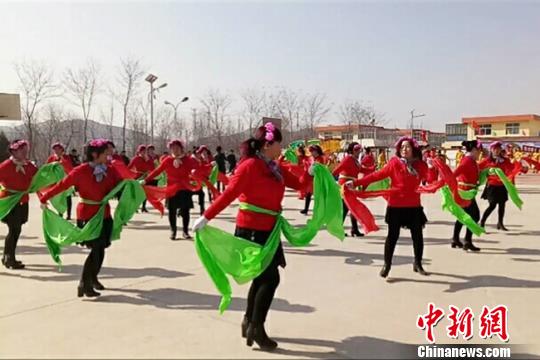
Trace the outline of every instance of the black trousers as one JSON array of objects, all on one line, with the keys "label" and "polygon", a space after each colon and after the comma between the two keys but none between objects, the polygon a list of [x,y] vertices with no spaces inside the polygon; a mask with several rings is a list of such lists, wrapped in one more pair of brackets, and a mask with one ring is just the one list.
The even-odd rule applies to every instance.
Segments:
[{"label": "black trousers", "polygon": [[198,202],[200,210],[200,211],[201,216],[204,212],[205,210],[205,196],[204,187],[200,187],[202,188],[198,191],[192,193],[198,196]]},{"label": "black trousers", "polygon": [[[94,281],[97,280],[97,277],[102,267],[105,255],[105,249],[110,245],[110,241],[112,230],[113,221],[111,217],[103,220],[103,226],[100,235],[97,239],[82,243],[86,246],[91,249],[85,261],[80,281],[80,285],[84,287],[91,287]],[[85,223],[86,222],[78,220],[77,224],[80,228],[84,227]]]},{"label": "black trousers", "polygon": [[485,224],[488,218],[498,205],[498,224],[499,224],[503,225],[504,223],[505,207],[506,201],[490,201],[488,207],[485,211],[483,215],[481,220],[481,224]]},{"label": "black trousers", "polygon": [[[392,264],[393,255],[400,235],[401,225],[398,223],[390,222],[392,223],[388,223],[388,232],[385,244],[384,254],[384,258],[385,264],[390,265]],[[421,264],[423,256],[424,243],[423,238],[423,229],[422,224],[411,224],[410,231],[413,243],[415,263]]]},{"label": "black trousers", "polygon": [[177,232],[177,215],[180,210],[180,215],[182,218],[182,222],[184,234],[189,232],[190,210],[193,206],[192,198],[192,192],[187,190],[181,190],[176,193],[173,197],[169,198],[168,205],[168,217],[171,231]]},{"label": "black trousers", "polygon": [[[480,211],[475,199],[474,198],[469,206],[463,208],[466,213],[470,215],[472,219],[477,223],[480,219]],[[463,226],[462,222],[456,221],[454,226],[454,230],[453,239],[455,240],[459,240],[461,230]],[[465,237],[465,243],[472,244],[472,233],[467,227]]]},{"label": "black trousers", "polygon": [[304,211],[307,212],[309,211],[309,207],[311,202],[312,197],[312,193],[309,193],[309,192],[305,194],[305,204]]},{"label": "black trousers", "polygon": [[[352,232],[359,232],[358,223],[355,217],[351,214],[350,216],[352,228]],[[343,201],[343,223],[349,211],[349,210],[344,200]]]},{"label": "black trousers", "polygon": [[[158,181],[156,180],[152,180],[147,183],[147,185],[153,186],[157,186],[158,185]],[[143,210],[147,210],[146,208],[147,200],[145,199],[142,204],[142,205],[141,209]]]},{"label": "black trousers", "polygon": [[15,254],[18,241],[21,233],[22,225],[26,223],[28,219],[28,203],[22,204],[18,203],[2,220],[8,227],[8,232],[5,239],[4,250],[3,256],[5,260],[15,260]]},{"label": "black trousers", "polygon": [[69,196],[66,198],[67,204],[67,219],[71,219],[72,209],[72,198],[73,197]]},{"label": "black trousers", "polygon": [[[282,261],[283,254],[282,250],[277,252],[273,260],[261,275],[254,279],[249,290],[248,294],[246,311],[245,315],[248,320],[254,324],[263,324],[266,320],[272,302],[277,288],[280,282],[279,265]],[[259,231],[241,228],[237,228],[234,235],[260,244],[264,244],[272,231]]]}]

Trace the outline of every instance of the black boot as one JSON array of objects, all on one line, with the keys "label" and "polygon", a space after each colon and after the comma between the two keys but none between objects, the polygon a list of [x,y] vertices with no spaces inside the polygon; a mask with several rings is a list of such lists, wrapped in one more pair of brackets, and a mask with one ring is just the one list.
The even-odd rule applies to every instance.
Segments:
[{"label": "black boot", "polygon": [[99,290],[105,290],[105,288],[103,284],[98,281],[97,277],[92,281],[92,285],[94,289]]},{"label": "black boot", "polygon": [[8,256],[5,255],[2,260],[2,264],[8,269],[13,269],[15,270],[20,269],[24,269],[25,267],[25,265],[20,262],[16,261],[14,257]]},{"label": "black boot", "polygon": [[91,287],[87,286],[84,284],[80,283],[77,290],[77,296],[80,297],[86,296],[87,297],[97,297],[101,295],[101,294],[97,292]]},{"label": "black boot", "polygon": [[362,233],[357,229],[353,229],[351,232],[351,236],[354,237],[362,237],[365,235]]},{"label": "black boot", "polygon": [[188,232],[184,231],[183,234],[183,238],[187,240],[187,239],[191,239],[192,238],[190,234]]},{"label": "black boot", "polygon": [[309,210],[303,209],[305,210],[301,210],[300,213],[304,215],[307,215],[308,211]]},{"label": "black boot", "polygon": [[388,264],[384,264],[379,274],[381,277],[386,278],[389,274],[391,267],[392,266]]},{"label": "black boot", "polygon": [[175,228],[174,230],[171,230],[170,239],[172,240],[176,240],[176,236],[177,232]]},{"label": "black boot", "polygon": [[481,249],[477,247],[472,244],[472,242],[466,242],[463,247],[464,252],[465,251],[469,250],[475,252],[481,251],[479,250]]},{"label": "black boot", "polygon": [[451,245],[452,248],[463,248],[463,243],[458,239],[453,239],[453,241]]},{"label": "black boot", "polygon": [[416,272],[417,272],[422,275],[426,276],[430,275],[423,269],[421,262],[415,262],[413,266],[413,271]]},{"label": "black boot", "polygon": [[250,323],[248,327],[246,335],[247,335],[246,342],[247,346],[252,346],[254,341],[255,341],[260,348],[265,351],[271,351],[277,348],[278,344],[274,340],[270,339],[266,333],[264,328],[264,324],[256,324]]},{"label": "black boot", "polygon": [[247,336],[247,332],[250,322],[247,316],[244,316],[241,326],[241,333],[243,338],[246,338]]},{"label": "black boot", "polygon": [[500,230],[505,231],[509,231],[502,223],[498,223],[497,225],[497,229]]}]

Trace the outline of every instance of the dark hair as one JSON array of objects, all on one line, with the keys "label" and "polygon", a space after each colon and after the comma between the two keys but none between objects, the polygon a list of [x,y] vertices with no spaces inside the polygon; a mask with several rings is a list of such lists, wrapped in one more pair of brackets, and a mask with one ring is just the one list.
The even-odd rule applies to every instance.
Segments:
[{"label": "dark hair", "polygon": [[241,143],[240,148],[240,154],[241,158],[254,157],[258,151],[260,151],[266,143],[271,144],[275,142],[282,142],[282,135],[280,130],[276,127],[273,132],[273,140],[269,141],[265,140],[266,132],[267,131],[265,127],[261,126],[255,132],[254,136]]},{"label": "dark hair", "polygon": [[219,154],[222,150],[222,147],[221,146],[217,146],[216,149],[216,150]]},{"label": "dark hair", "polygon": [[468,141],[464,141],[462,142],[462,146],[465,147],[466,151],[470,152],[471,151],[475,148],[478,148],[478,144],[477,140],[472,140]]},{"label": "dark hair", "polygon": [[[415,147],[414,144],[411,144],[412,152],[414,160],[415,159],[421,159],[423,158],[422,149],[421,151],[420,147]],[[401,158],[401,144],[398,144],[400,145],[396,147],[396,156],[400,158]],[[407,139],[406,139],[402,141],[405,142],[403,141],[411,142]]]},{"label": "dark hair", "polygon": [[298,145],[297,151],[303,156],[305,156],[305,147],[304,145],[300,145],[299,147]]},{"label": "dark hair", "polygon": [[360,143],[356,142],[351,142],[347,147],[346,153],[347,152],[348,154],[352,154],[354,151],[354,147]]},{"label": "dark hair", "polygon": [[74,149],[71,149],[72,154],[73,152],[77,152],[77,149],[73,148]]},{"label": "dark hair", "polygon": [[113,147],[111,148],[116,148],[116,147],[113,141],[109,140],[107,141],[107,145],[109,145]]},{"label": "dark hair", "polygon": [[319,145],[311,145],[309,148],[310,152],[312,153],[314,149],[318,154],[320,155],[318,156],[323,156],[324,154],[323,150],[322,149]]},{"label": "dark hair", "polygon": [[371,147],[366,147],[365,149],[367,154],[371,153]]},{"label": "dark hair", "polygon": [[86,147],[86,162],[90,162],[94,160],[93,156],[91,155],[96,152],[98,156],[105,152],[107,150],[108,146],[112,142],[107,142],[100,146],[91,146],[89,143]]}]

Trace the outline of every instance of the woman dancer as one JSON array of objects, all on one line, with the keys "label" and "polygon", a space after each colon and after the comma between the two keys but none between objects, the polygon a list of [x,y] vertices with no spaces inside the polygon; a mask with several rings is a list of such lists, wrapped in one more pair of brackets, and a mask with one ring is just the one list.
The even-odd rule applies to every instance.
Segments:
[{"label": "woman dancer", "polygon": [[372,183],[387,178],[391,178],[391,190],[396,190],[387,198],[388,204],[386,212],[385,221],[388,225],[388,232],[385,244],[384,255],[384,265],[380,273],[381,277],[386,278],[390,272],[394,250],[400,235],[400,228],[406,228],[410,229],[414,250],[414,259],[413,270],[423,275],[429,275],[422,267],[423,249],[423,228],[427,221],[420,199],[420,195],[417,191],[422,181],[426,178],[428,169],[426,164],[422,159],[421,151],[417,142],[409,137],[401,137],[396,144],[396,155],[381,169],[363,178],[348,182],[348,185],[361,186],[365,188]]},{"label": "woman dancer", "polygon": [[[89,142],[86,148],[86,161],[74,169],[60,182],[44,193],[41,199],[42,207],[47,207],[47,201],[51,198],[73,186],[80,195],[81,199],[77,207],[77,225],[81,228],[100,210],[100,203],[103,199],[122,179],[113,166],[108,164],[107,151],[109,144],[107,140],[101,139],[96,139]],[[105,208],[103,226],[99,237],[93,240],[82,243],[91,250],[85,262],[77,292],[78,297],[96,297],[101,295],[93,289],[102,290],[106,288],[98,281],[98,275],[101,269],[105,255],[105,249],[111,245],[111,234],[113,224],[110,207],[107,203]]]},{"label": "woman dancer", "polygon": [[192,171],[197,168],[197,162],[192,158],[184,153],[184,147],[181,141],[177,139],[169,142],[168,146],[171,152],[170,156],[165,157],[159,166],[149,174],[143,183],[148,184],[165,170],[167,177],[167,187],[174,187],[175,194],[168,199],[168,215],[171,232],[170,239],[176,241],[177,229],[177,213],[180,211],[183,227],[183,239],[190,239],[189,231],[190,213],[190,209],[193,208],[192,194],[190,182],[190,175]]},{"label": "woman dancer", "polygon": [[[325,164],[324,154],[322,148],[318,145],[309,145],[308,149],[311,155],[311,159],[305,161],[306,170],[310,168],[314,162]],[[307,174],[307,171],[305,175],[306,179],[302,182],[306,183],[305,198],[305,205],[304,209],[299,212],[307,216],[313,193],[313,178]]]},{"label": "woman dancer", "polygon": [[[244,209],[240,208],[237,217],[235,235],[260,244],[264,245],[271,233],[276,221],[276,216],[281,210],[281,203],[284,197],[285,187],[290,187],[299,191],[303,186],[299,179],[286,168],[279,165],[274,161],[280,156],[282,135],[279,129],[275,128],[273,124],[269,123],[258,128],[254,136],[243,143],[241,147],[242,157],[226,189],[218,199],[205,211],[204,215],[195,222],[194,231],[199,230],[237,198],[243,203],[261,208],[261,212]],[[242,324],[242,336],[247,337],[247,345],[251,346],[254,340],[263,350],[270,350],[277,347],[277,343],[268,337],[264,328],[264,324],[276,290],[280,281],[279,266],[285,267],[286,263],[282,248],[280,244],[271,263],[262,274],[253,280],[248,295],[246,312]]]},{"label": "woman dancer", "polygon": [[[26,191],[30,186],[33,177],[37,171],[36,166],[28,160],[29,143],[25,140],[14,140],[9,146],[10,158],[0,164],[0,189],[0,199],[11,195],[11,191]],[[29,197],[26,193],[21,199],[19,203],[14,206],[9,213],[0,220],[8,226],[8,232],[5,239],[4,251],[2,259],[2,264],[9,269],[22,269],[26,266],[20,261],[16,260],[16,249],[23,225],[28,221],[28,205]]]},{"label": "woman dancer", "polygon": [[[462,146],[466,149],[466,153],[457,167],[454,171],[454,175],[458,182],[458,188],[465,191],[475,189],[478,187],[479,174],[480,170],[477,161],[479,155],[482,150],[482,145],[476,140],[470,141],[463,141]],[[460,240],[460,232],[463,226],[461,222],[456,221],[454,228],[452,248],[463,248],[464,250],[479,251],[481,249],[473,245],[472,240],[472,232],[467,227],[464,244]],[[480,218],[480,211],[476,202],[475,198],[469,200],[465,200],[465,205],[463,208],[467,214],[469,214],[474,221],[478,222]]]},{"label": "woman dancer", "polygon": [[[362,170],[361,165],[358,159],[360,153],[362,149],[361,145],[356,142],[353,142],[348,145],[346,156],[334,170],[332,173],[334,177],[339,176],[338,181],[341,186],[348,181],[352,181],[357,179],[359,174]],[[350,217],[352,225],[351,236],[361,237],[365,235],[359,231],[357,219],[351,214]],[[349,210],[344,200],[343,203],[343,220],[344,222]]]},{"label": "woman dancer", "polygon": [[[488,200],[489,205],[482,216],[480,225],[484,227],[488,218],[498,205],[498,217],[497,230],[509,231],[504,225],[505,205],[508,199],[508,193],[504,185],[497,175],[489,175],[488,177],[487,184],[482,194],[482,199]],[[499,168],[507,175],[511,173],[513,169],[513,167],[509,159],[502,156],[502,143],[499,141],[494,141],[490,146],[490,155],[479,163],[480,169],[491,168],[495,167]]]},{"label": "woman dancer", "polygon": [[[137,177],[142,179],[155,169],[155,164],[154,159],[147,154],[147,147],[144,145],[139,145],[137,149],[137,155],[134,157],[132,159],[128,166],[129,169],[134,171],[137,173]],[[146,200],[144,200],[142,206],[141,211],[146,214],[148,211],[146,208]],[[158,182],[152,181],[146,184],[156,186]]]},{"label": "woman dancer", "polygon": [[[212,155],[210,151],[205,145],[201,145],[194,153],[194,158],[197,162],[197,168],[193,172],[193,178],[200,180],[208,180],[212,171],[213,166],[212,161],[213,160]],[[198,199],[200,210],[201,216],[205,210],[205,196],[204,189],[201,183],[201,188],[193,194],[198,194]],[[208,191],[209,201],[212,201],[212,194],[209,188]]]},{"label": "woman dancer", "polygon": [[[70,157],[65,154],[65,149],[62,144],[58,142],[52,145],[52,149],[54,153],[47,159],[47,163],[57,162],[61,163],[66,175],[70,173],[73,168],[72,162]],[[66,196],[67,208],[67,220],[71,220],[72,200],[72,196]]]}]

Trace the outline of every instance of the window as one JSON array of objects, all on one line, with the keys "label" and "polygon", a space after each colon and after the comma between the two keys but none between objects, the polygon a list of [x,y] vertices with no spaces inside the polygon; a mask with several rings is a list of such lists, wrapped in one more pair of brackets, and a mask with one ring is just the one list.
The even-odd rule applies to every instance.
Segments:
[{"label": "window", "polygon": [[507,123],[506,126],[506,135],[519,135],[520,131],[520,124],[518,123]]},{"label": "window", "polygon": [[481,124],[483,125],[479,125],[478,130],[478,135],[491,135],[492,133],[492,128],[491,124]]},{"label": "window", "polygon": [[342,139],[345,140],[352,140],[353,138],[353,134],[350,132],[343,132],[342,135]]},{"label": "window", "polygon": [[332,132],[324,132],[323,134],[323,138],[326,139],[331,139],[333,134]]},{"label": "window", "polygon": [[467,135],[467,126],[468,125],[459,123],[460,124],[446,124],[446,134],[449,135]]}]

